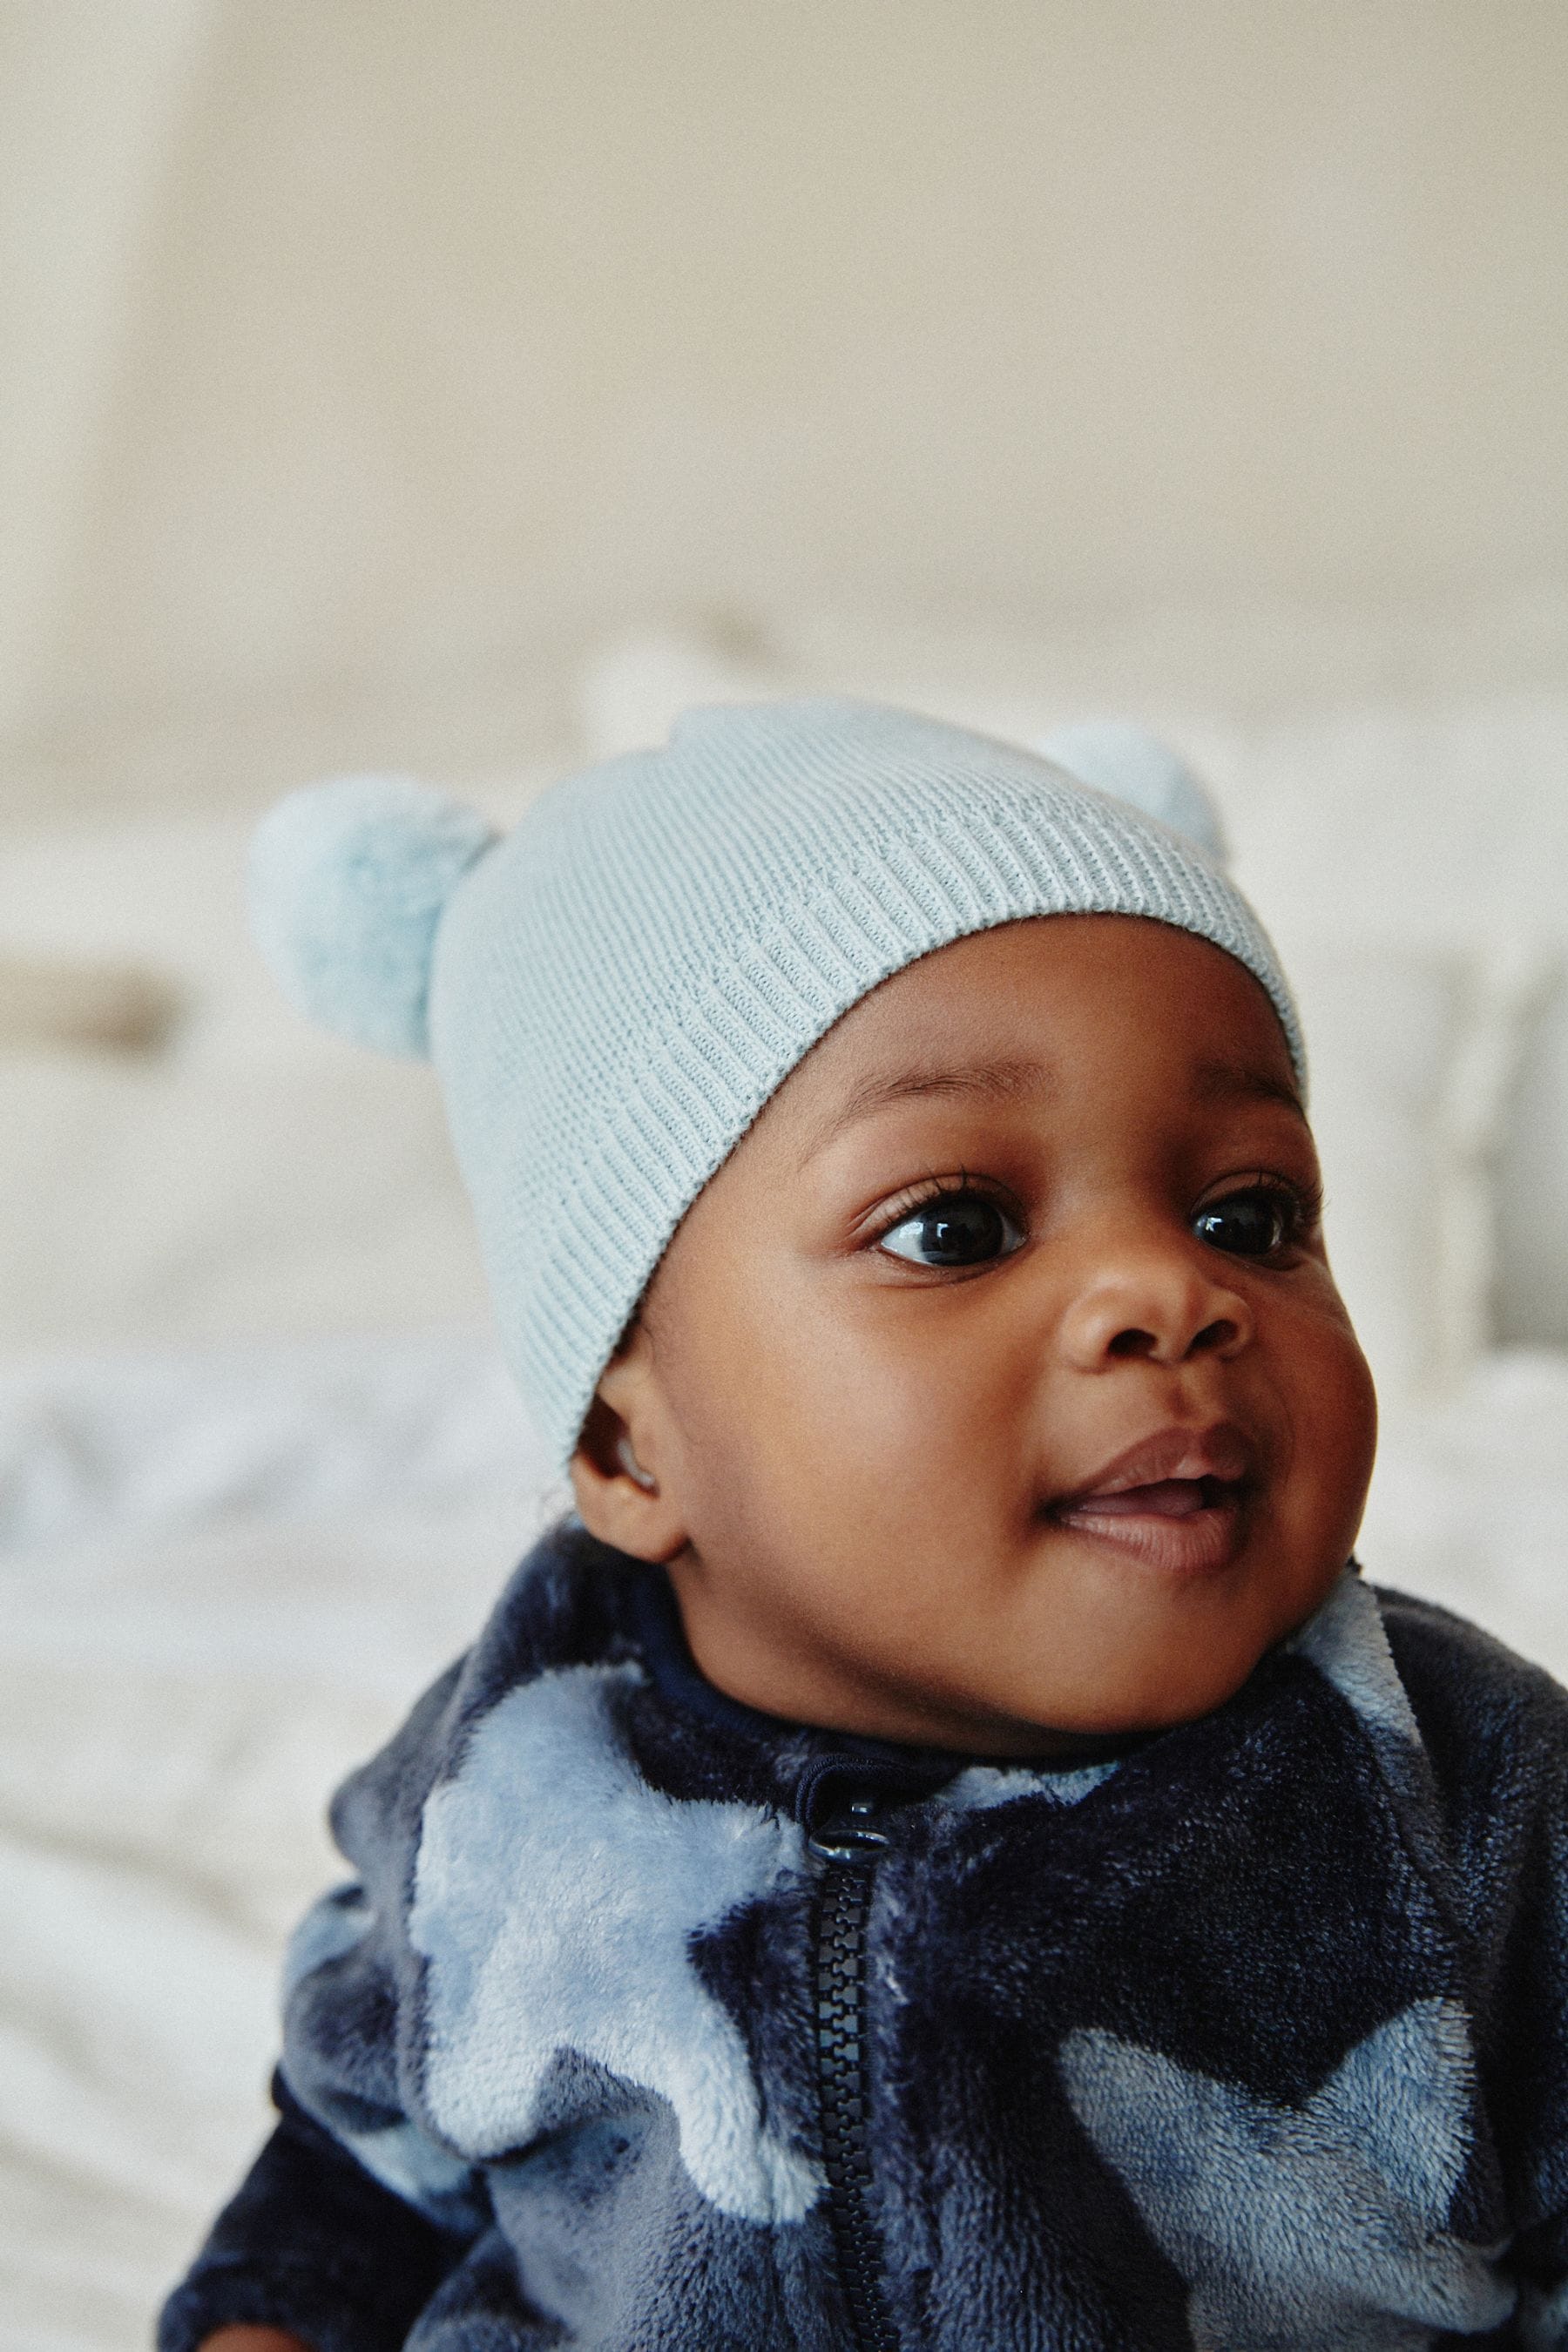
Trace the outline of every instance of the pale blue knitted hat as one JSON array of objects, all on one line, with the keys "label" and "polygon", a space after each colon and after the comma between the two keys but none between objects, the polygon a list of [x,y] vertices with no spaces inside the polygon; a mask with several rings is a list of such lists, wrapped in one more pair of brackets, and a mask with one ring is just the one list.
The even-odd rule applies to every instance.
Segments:
[{"label": "pale blue knitted hat", "polygon": [[1201,788],[1170,754],[1131,728],[1069,729],[1037,754],[900,710],[825,698],[700,709],[680,720],[668,747],[609,761],[553,788],[500,840],[479,816],[405,779],[347,777],[292,794],[258,828],[251,869],[254,927],[287,992],[305,1012],[361,1042],[434,1058],[482,1241],[502,1340],[542,1432],[566,1460],[601,1373],[680,1218],[788,1073],[843,1013],[885,978],[946,942],[1009,920],[1068,911],[1155,919],[1213,941],[1254,972],[1277,1007],[1299,1075],[1305,1066],[1294,1006],[1267,936],[1224,869],[1220,834]]}]

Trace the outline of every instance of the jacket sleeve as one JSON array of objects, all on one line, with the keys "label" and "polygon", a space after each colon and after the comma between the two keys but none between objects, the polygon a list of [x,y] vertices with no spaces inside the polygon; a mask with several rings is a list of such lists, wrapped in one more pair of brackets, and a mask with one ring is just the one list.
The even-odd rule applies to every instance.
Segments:
[{"label": "jacket sleeve", "polygon": [[388,1748],[341,1790],[331,1810],[335,1836],[359,1874],[313,1906],[291,1940],[285,1969],[283,2053],[273,2090],[280,2121],[161,2315],[158,2352],[194,2352],[216,2327],[240,2321],[288,2329],[318,2352],[398,2352],[425,2306],[490,2221],[481,2177],[424,2130],[404,2094],[400,2055],[408,2043],[417,1977],[402,1916],[423,1806],[440,1750],[440,1732],[457,1669],[424,1699]]},{"label": "jacket sleeve", "polygon": [[319,2352],[398,2352],[417,2317],[467,2249],[468,2237],[447,2231],[374,2179],[300,2107],[279,2074],[273,2086],[280,2121],[236,2194],[219,2215],[194,2265],[163,2306],[157,2336],[158,2352],[194,2352],[219,2326],[242,2322],[287,2329]]}]

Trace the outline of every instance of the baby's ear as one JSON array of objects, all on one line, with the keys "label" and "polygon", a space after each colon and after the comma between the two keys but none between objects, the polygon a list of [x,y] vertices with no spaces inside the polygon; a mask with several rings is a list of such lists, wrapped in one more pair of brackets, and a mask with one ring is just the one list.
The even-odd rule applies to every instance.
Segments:
[{"label": "baby's ear", "polygon": [[600,1381],[570,1464],[570,1475],[579,1514],[591,1534],[617,1549],[649,1562],[667,1562],[685,1548],[690,1538],[671,1486],[673,1465],[647,1332],[640,1322],[634,1322]]},{"label": "baby's ear", "polygon": [[1200,779],[1167,745],[1132,723],[1110,719],[1077,722],[1059,728],[1035,746],[1038,753],[1078,781],[1157,819],[1220,866],[1226,865],[1228,851],[1218,810]]}]

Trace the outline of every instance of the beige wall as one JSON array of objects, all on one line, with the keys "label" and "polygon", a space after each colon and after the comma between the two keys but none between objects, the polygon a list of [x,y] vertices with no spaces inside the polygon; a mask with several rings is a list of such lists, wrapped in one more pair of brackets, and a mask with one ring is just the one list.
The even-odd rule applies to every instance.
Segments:
[{"label": "beige wall", "polygon": [[807,610],[1026,634],[1156,607],[1449,605],[1568,584],[1568,12],[1560,0],[9,0],[0,20],[0,791],[13,813],[223,780],[246,797],[304,761],[449,751],[457,766],[560,740],[573,667],[606,631],[717,608],[763,627]]}]

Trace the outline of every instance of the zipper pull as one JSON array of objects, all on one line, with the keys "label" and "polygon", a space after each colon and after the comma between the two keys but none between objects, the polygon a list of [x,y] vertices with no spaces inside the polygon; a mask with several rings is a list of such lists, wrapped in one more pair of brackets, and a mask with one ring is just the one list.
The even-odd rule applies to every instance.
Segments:
[{"label": "zipper pull", "polygon": [[875,1825],[879,1808],[877,1797],[863,1794],[837,1806],[811,1833],[808,1840],[810,1850],[823,1860],[838,1864],[865,1864],[875,1861],[892,1843],[887,1833]]}]

